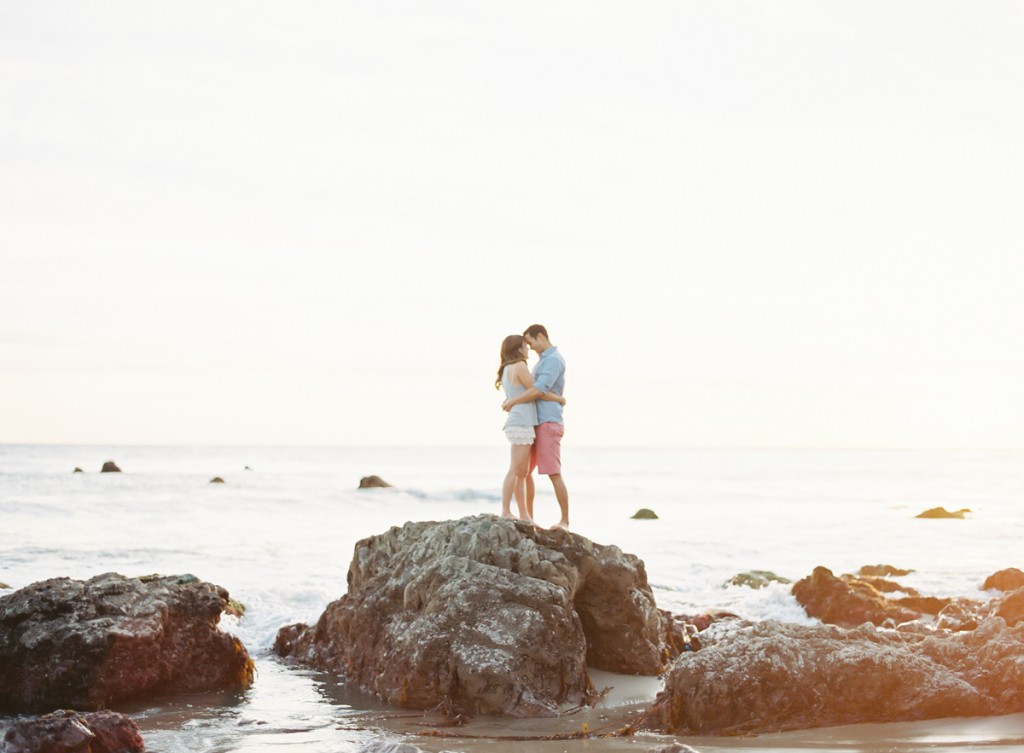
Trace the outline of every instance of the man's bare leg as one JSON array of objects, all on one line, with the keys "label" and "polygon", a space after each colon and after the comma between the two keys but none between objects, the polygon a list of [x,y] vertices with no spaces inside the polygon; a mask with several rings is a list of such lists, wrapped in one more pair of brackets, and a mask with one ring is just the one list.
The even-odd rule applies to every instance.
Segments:
[{"label": "man's bare leg", "polygon": [[561,474],[551,474],[550,477],[559,506],[561,513],[561,520],[552,528],[569,528],[569,513],[568,492]]}]

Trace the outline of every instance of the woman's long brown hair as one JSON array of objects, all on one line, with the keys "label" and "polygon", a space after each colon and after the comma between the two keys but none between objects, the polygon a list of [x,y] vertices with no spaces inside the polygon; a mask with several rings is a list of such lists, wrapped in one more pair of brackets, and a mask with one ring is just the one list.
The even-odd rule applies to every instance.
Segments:
[{"label": "woman's long brown hair", "polygon": [[522,335],[509,335],[503,341],[501,347],[501,360],[497,375],[497,379],[495,383],[496,389],[501,389],[502,385],[501,381],[503,372],[506,366],[520,361],[525,362],[527,361],[526,357],[522,355],[521,349],[525,340]]}]

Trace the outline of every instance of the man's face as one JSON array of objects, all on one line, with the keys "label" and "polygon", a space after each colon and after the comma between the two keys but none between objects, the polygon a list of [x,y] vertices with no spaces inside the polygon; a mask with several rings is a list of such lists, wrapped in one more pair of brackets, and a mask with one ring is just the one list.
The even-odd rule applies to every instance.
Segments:
[{"label": "man's face", "polygon": [[528,334],[525,334],[524,338],[526,342],[532,350],[539,353],[539,344],[536,338]]}]

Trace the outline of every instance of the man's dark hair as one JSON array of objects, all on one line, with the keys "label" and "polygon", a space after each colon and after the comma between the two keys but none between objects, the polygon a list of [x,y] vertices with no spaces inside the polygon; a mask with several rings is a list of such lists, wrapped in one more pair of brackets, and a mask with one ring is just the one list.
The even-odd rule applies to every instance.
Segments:
[{"label": "man's dark hair", "polygon": [[537,324],[532,324],[524,331],[523,335],[535,338],[539,335],[543,335],[547,339],[549,339],[547,330],[543,325]]}]

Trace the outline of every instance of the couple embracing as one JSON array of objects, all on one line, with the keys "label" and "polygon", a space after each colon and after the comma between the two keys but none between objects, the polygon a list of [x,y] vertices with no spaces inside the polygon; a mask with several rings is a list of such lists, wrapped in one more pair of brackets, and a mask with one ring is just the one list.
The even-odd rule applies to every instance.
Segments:
[{"label": "couple embracing", "polygon": [[[512,496],[516,499],[520,519],[533,522],[534,482],[532,472],[535,467],[540,475],[549,475],[561,513],[561,519],[555,527],[569,528],[568,493],[561,474],[560,445],[564,430],[563,420],[565,363],[557,348],[551,344],[546,327],[534,323],[521,335],[510,335],[503,340],[496,388],[505,390],[506,399],[501,407],[509,413],[504,429],[511,446],[511,463],[502,488],[502,517],[513,517],[510,508]],[[532,373],[526,364],[530,348],[539,354],[539,359]]]}]

